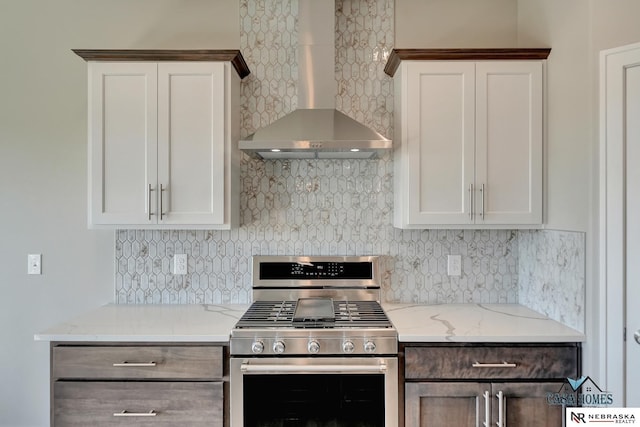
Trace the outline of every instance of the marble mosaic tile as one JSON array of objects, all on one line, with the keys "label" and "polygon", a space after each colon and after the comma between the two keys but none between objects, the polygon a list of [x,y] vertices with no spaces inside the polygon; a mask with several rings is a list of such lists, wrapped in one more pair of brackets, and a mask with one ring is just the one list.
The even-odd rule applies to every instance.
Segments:
[{"label": "marble mosaic tile", "polygon": [[585,317],[585,233],[542,230],[533,231],[520,231],[518,238],[519,264],[518,273],[518,302],[584,333]]},{"label": "marble mosaic tile", "polygon": [[[376,216],[376,210],[365,203],[364,208],[332,209],[311,218],[304,213],[310,210],[289,207],[283,211],[266,209],[258,221],[231,231],[123,230],[116,231],[116,303],[246,303],[251,301],[251,279],[250,264],[252,255],[382,255],[383,300],[390,302],[433,303],[516,303],[518,293],[518,261],[516,231],[506,230],[398,230]],[[188,275],[171,274],[171,262],[175,252],[188,254]],[[454,277],[447,276],[447,257],[450,253],[462,255],[462,276]],[[270,226],[266,225],[275,213],[287,219]],[[324,199],[322,194],[307,199]]]},{"label": "marble mosaic tile", "polygon": [[297,57],[297,26],[298,4],[297,0],[240,0],[239,9],[241,34],[240,39],[241,50],[251,72],[241,83],[241,124],[243,137],[252,133],[257,129],[271,123],[297,107],[297,78],[298,74]]},{"label": "marble mosaic tile", "polygon": [[353,118],[369,126],[391,139],[393,138],[393,80],[384,73],[384,68],[394,43],[394,0],[336,0],[336,73],[337,87],[336,108]]}]

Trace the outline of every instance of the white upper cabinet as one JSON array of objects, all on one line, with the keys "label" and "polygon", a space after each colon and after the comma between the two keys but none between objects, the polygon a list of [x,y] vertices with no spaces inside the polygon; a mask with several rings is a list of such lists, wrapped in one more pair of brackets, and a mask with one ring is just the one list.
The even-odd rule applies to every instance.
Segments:
[{"label": "white upper cabinet", "polygon": [[178,61],[176,56],[153,56],[160,60],[136,59],[136,51],[126,51],[126,58],[113,51],[75,51],[89,61],[89,226],[115,226],[119,228],[194,228],[227,229],[235,225],[238,219],[239,173],[237,142],[239,134],[239,75],[246,76],[229,60],[224,60],[208,51],[209,56],[195,60]]},{"label": "white upper cabinet", "polygon": [[394,226],[401,228],[491,228],[535,227],[542,225],[543,151],[543,68],[548,49],[532,49],[525,55],[515,55],[516,59],[501,60],[514,50],[492,50],[493,55],[482,55],[483,60],[477,60],[478,51],[402,50],[395,50],[385,70],[394,77],[395,93],[394,160]]}]

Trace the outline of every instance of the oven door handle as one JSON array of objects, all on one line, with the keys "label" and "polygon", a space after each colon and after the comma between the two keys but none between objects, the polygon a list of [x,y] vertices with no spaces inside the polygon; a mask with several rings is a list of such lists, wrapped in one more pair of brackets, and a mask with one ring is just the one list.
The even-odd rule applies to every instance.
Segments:
[{"label": "oven door handle", "polygon": [[385,373],[387,370],[387,365],[383,362],[376,364],[314,364],[294,365],[284,364],[280,365],[253,363],[241,363],[241,372],[246,373],[270,373],[274,374],[285,373],[298,373],[302,374],[309,373]]}]

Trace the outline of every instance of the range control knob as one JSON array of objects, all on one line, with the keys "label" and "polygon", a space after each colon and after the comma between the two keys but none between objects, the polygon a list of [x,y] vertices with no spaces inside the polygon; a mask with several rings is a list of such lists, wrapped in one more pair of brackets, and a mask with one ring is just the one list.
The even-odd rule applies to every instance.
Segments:
[{"label": "range control knob", "polygon": [[343,342],[343,352],[346,353],[353,353],[355,349],[355,346],[353,342],[349,340]]},{"label": "range control knob", "polygon": [[253,353],[259,354],[263,352],[264,350],[264,345],[262,341],[256,341],[252,343],[251,349]]},{"label": "range control knob", "polygon": [[364,345],[364,349],[365,353],[374,353],[376,350],[376,346],[374,342],[372,341],[367,341]]},{"label": "range control knob", "polygon": [[320,344],[315,340],[311,340],[313,341],[309,341],[308,346],[308,352],[313,354],[317,354],[319,352],[320,348]]},{"label": "range control knob", "polygon": [[284,342],[280,341],[275,341],[273,345],[273,352],[277,354],[281,354],[284,353],[285,349],[285,345]]}]

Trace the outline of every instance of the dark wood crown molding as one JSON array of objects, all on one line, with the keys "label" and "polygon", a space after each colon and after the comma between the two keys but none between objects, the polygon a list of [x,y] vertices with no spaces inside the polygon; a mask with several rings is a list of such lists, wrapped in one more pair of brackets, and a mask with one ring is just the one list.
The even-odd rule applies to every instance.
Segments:
[{"label": "dark wood crown molding", "polygon": [[540,60],[547,59],[552,48],[493,48],[487,49],[483,48],[473,49],[451,48],[453,49],[441,48],[435,48],[433,49],[393,49],[391,52],[384,70],[386,74],[393,77],[402,60]]},{"label": "dark wood crown molding", "polygon": [[238,50],[149,50],[127,49],[123,50],[101,49],[72,49],[73,52],[87,61],[196,61],[226,61],[231,62],[240,77],[243,78],[251,73],[240,51]]}]

